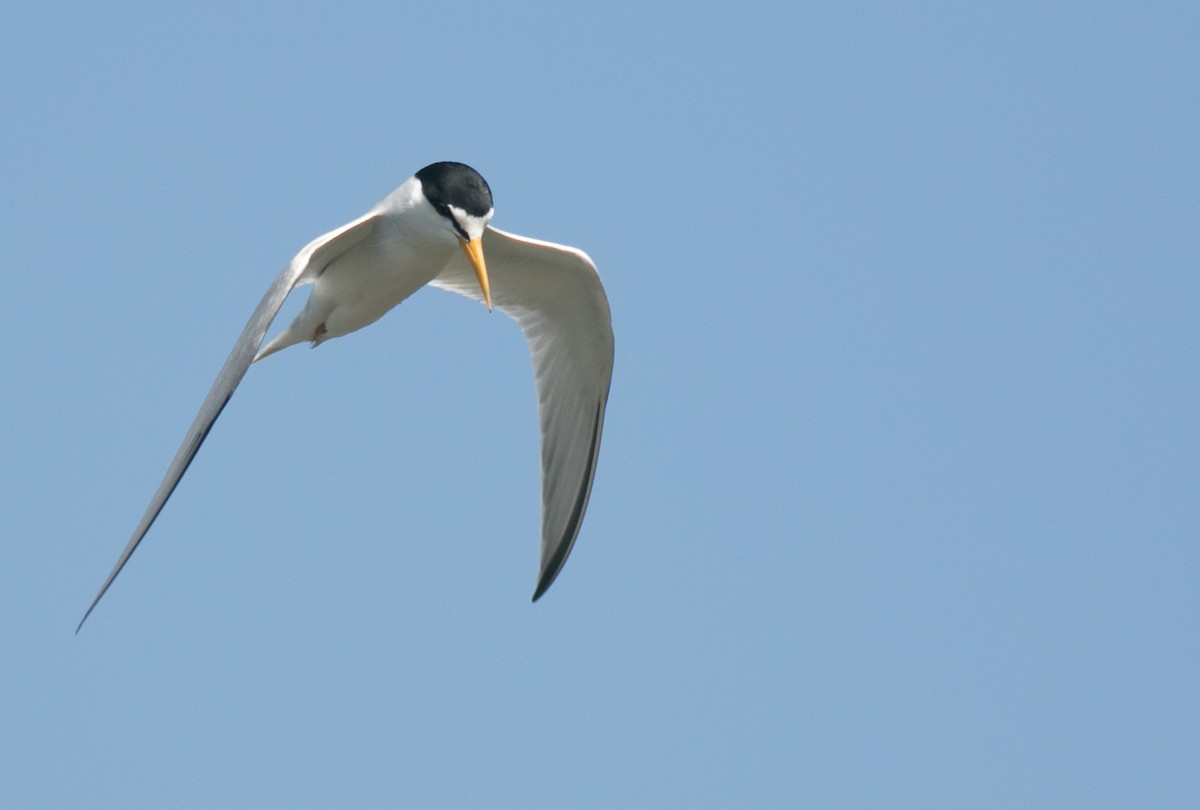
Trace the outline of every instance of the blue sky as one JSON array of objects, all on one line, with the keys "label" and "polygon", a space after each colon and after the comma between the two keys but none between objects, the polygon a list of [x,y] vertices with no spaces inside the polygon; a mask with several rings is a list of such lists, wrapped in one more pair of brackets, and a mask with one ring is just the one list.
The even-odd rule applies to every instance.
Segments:
[{"label": "blue sky", "polygon": [[[9,11],[0,33],[0,186],[8,322],[0,432],[0,803],[13,807],[1195,807],[1200,800],[1199,393],[1197,370],[1200,13],[1193,4],[744,3],[704,12],[693,4],[347,4],[324,6],[107,4],[102,10],[28,3]],[[491,182],[501,229],[584,248],[598,263],[612,305],[618,357],[590,512],[571,560],[545,599],[532,606],[539,520],[538,438],[529,360],[516,325],[452,295],[424,290],[371,328],[312,350],[294,348],[253,368],[149,537],[78,637],[71,632],[132,530],[245,319],[279,269],[308,240],[357,216],[425,163],[447,159],[470,162]]]}]

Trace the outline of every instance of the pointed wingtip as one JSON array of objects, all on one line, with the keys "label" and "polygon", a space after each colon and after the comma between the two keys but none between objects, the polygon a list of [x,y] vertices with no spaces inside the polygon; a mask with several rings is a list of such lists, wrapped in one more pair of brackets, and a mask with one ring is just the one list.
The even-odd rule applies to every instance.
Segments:
[{"label": "pointed wingtip", "polygon": [[552,573],[548,572],[541,577],[539,581],[530,602],[535,603],[544,595],[556,578],[558,571],[554,570]]},{"label": "pointed wingtip", "polygon": [[114,573],[105,584],[89,606],[78,625],[75,631],[75,635],[78,635],[82,627],[98,604],[100,600],[105,594],[115,575]]},{"label": "pointed wingtip", "polygon": [[85,613],[74,632],[74,635],[78,635],[82,627],[87,620],[93,610],[90,606],[89,608]]},{"label": "pointed wingtip", "polygon": [[136,548],[136,543],[132,543],[126,548],[118,562],[103,584],[86,611],[75,631],[76,636],[82,627],[108,590],[117,576],[120,572],[131,553],[133,548]]}]

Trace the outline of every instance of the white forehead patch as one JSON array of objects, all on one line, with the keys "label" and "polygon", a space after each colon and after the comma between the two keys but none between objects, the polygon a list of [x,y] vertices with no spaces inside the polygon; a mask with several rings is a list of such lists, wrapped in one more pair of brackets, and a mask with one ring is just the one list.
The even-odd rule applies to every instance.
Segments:
[{"label": "white forehead patch", "polygon": [[469,214],[462,208],[452,205],[446,206],[458,225],[466,232],[470,239],[482,238],[483,233],[494,213],[494,209],[489,209],[483,216],[474,216]]}]

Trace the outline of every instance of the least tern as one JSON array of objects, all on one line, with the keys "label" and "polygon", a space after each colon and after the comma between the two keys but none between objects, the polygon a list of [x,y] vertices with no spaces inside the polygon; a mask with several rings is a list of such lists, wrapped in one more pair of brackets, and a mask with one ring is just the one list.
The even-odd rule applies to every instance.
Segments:
[{"label": "least tern", "polygon": [[[310,242],[291,260],[265,293],[225,362],[143,516],[77,628],[81,628],[153,524],[251,364],[286,347],[306,341],[314,345],[368,326],[422,287],[430,284],[494,306],[517,321],[531,349],[541,426],[542,516],[540,567],[534,601],[556,580],[575,542],[591,494],[613,365],[613,338],[608,300],[593,262],[579,249],[513,235],[490,227],[494,204],[489,186],[479,173],[462,163],[440,162],[422,168],[363,216]],[[265,347],[264,336],[288,294],[298,285],[313,284],[309,298],[297,318]]]}]

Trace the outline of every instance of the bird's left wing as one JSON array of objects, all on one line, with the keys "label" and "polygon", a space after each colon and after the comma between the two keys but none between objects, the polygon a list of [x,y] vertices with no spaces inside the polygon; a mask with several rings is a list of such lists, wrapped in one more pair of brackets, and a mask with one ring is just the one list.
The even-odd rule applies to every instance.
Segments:
[{"label": "bird's left wing", "polygon": [[[543,504],[540,570],[534,601],[547,590],[561,570],[575,542],[591,494],[613,364],[613,338],[610,309],[595,266],[587,255],[576,249],[517,236],[489,227],[483,237],[483,247],[494,304],[519,323],[532,353],[542,437]],[[478,280],[463,256],[457,254],[430,284],[482,301]]]},{"label": "bird's left wing", "polygon": [[258,305],[224,364],[130,540],[77,627],[77,632],[109,588],[150,528],[178,484],[220,414],[254,360],[266,332],[284,301],[295,286],[318,275],[323,267],[360,242],[371,232],[377,222],[377,214],[372,212],[314,240],[298,253],[277,277]]}]

